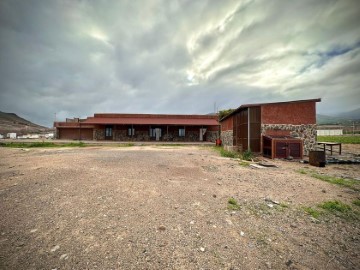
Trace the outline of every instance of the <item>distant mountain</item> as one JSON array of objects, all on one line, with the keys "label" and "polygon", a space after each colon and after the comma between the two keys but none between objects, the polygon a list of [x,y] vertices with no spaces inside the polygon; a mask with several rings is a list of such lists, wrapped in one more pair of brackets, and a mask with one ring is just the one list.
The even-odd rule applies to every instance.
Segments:
[{"label": "distant mountain", "polygon": [[360,108],[358,109],[347,112],[339,113],[333,116],[317,114],[316,116],[317,120],[317,124],[322,125],[331,125],[335,124],[342,125],[352,125],[354,122],[358,124],[360,123]]},{"label": "distant mountain", "polygon": [[20,135],[31,133],[45,133],[53,130],[36,124],[35,124],[13,113],[9,113],[1,112],[0,110],[0,134],[5,134],[9,133],[14,132]]},{"label": "distant mountain", "polygon": [[348,119],[356,120],[360,120],[360,108],[347,112],[341,113],[337,115],[338,117]]}]

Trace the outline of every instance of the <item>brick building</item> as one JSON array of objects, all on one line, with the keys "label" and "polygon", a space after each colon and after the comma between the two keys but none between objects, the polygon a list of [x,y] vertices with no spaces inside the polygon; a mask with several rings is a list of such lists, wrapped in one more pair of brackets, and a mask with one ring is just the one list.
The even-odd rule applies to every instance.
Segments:
[{"label": "brick building", "polygon": [[116,114],[100,113],[86,119],[68,119],[64,122],[55,122],[56,134],[56,139],[79,140],[102,140],[125,141],[184,141],[188,142],[203,141],[215,142],[216,139],[219,138],[219,125],[217,115],[171,115],[149,114]]},{"label": "brick building", "polygon": [[221,128],[221,137],[224,147],[231,150],[235,150],[244,151],[249,150],[256,152],[264,153],[263,148],[263,139],[265,136],[282,138],[298,138],[302,144],[300,148],[306,156],[309,150],[314,149],[316,144],[316,103],[321,101],[321,99],[311,99],[309,100],[302,100],[283,102],[255,104],[250,104],[242,105],[230,114],[220,120]]}]

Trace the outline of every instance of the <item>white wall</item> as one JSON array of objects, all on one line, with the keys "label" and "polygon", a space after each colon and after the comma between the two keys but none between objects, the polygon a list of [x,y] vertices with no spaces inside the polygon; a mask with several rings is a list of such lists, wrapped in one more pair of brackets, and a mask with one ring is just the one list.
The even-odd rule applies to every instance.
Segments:
[{"label": "white wall", "polygon": [[343,130],[341,129],[338,129],[334,130],[317,130],[317,135],[320,136],[332,136],[343,135]]}]

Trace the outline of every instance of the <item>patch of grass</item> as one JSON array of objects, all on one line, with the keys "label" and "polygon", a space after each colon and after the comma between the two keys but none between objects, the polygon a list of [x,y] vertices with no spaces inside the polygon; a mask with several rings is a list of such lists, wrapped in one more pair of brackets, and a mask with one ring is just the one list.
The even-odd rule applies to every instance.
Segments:
[{"label": "patch of grass", "polygon": [[18,142],[10,142],[8,143],[3,143],[0,145],[4,147],[17,148],[27,148],[44,147],[56,147],[56,145],[52,142],[34,142],[30,143]]},{"label": "patch of grass", "polygon": [[241,161],[238,163],[242,166],[246,167],[250,166],[250,163],[246,161]]},{"label": "patch of grass", "polygon": [[232,151],[228,151],[223,148],[224,147],[219,146],[215,146],[214,149],[219,152],[222,157],[237,158],[239,158],[240,157],[238,153]]},{"label": "patch of grass", "polygon": [[228,199],[228,207],[226,207],[230,210],[239,210],[240,208],[240,206],[236,200],[232,197]]},{"label": "patch of grass", "polygon": [[135,145],[134,143],[123,143],[125,144],[120,144],[117,146],[122,147],[131,147]]},{"label": "patch of grass", "polygon": [[246,150],[246,151],[242,153],[242,159],[247,161],[251,161],[254,156],[252,152],[250,151],[252,150]]},{"label": "patch of grass", "polygon": [[289,208],[289,205],[284,203],[280,203],[279,206],[281,206],[283,208]]},{"label": "patch of grass", "polygon": [[357,199],[352,202],[354,205],[355,205],[360,207],[360,199]]},{"label": "patch of grass", "polygon": [[359,191],[359,181],[352,179],[348,179],[340,178],[324,175],[314,173],[310,175],[317,179],[328,182],[329,183],[347,187],[357,191],[358,189]]},{"label": "patch of grass", "polygon": [[82,147],[86,146],[85,143],[81,142],[68,143],[64,144],[56,144],[52,142],[33,142],[29,143],[21,142],[12,142],[8,143],[3,143],[0,145],[4,147],[17,148],[41,148],[60,147]]},{"label": "patch of grass", "polygon": [[328,142],[335,142],[347,144],[360,144],[360,136],[350,136],[347,135],[343,136],[319,136],[317,137],[317,141]]},{"label": "patch of grass", "polygon": [[167,143],[163,143],[161,144],[156,144],[156,146],[164,146],[173,147],[171,146],[175,147],[188,146],[185,144],[177,144],[173,143],[175,144]]},{"label": "patch of grass", "polygon": [[334,184],[347,187],[352,189],[356,191],[360,190],[360,182],[354,179],[350,179],[334,177],[332,176],[319,174],[311,170],[299,169],[298,170],[294,170],[298,173],[306,175],[307,174],[314,178],[333,184]]},{"label": "patch of grass", "polygon": [[304,169],[299,169],[295,171],[299,173],[302,174],[307,174],[307,171]]},{"label": "patch of grass", "polygon": [[317,218],[321,215],[321,212],[311,207],[303,207],[304,211],[312,216],[312,217]]},{"label": "patch of grass", "polygon": [[58,145],[55,146],[68,147],[84,147],[87,145],[83,142],[75,142],[77,143],[73,142],[75,143],[70,143]]},{"label": "patch of grass", "polygon": [[339,201],[335,201],[337,200],[333,201],[327,201],[321,204],[319,204],[319,208],[320,206],[321,208],[332,212],[336,211],[337,212],[342,212],[342,213],[351,211],[352,210],[350,206]]}]

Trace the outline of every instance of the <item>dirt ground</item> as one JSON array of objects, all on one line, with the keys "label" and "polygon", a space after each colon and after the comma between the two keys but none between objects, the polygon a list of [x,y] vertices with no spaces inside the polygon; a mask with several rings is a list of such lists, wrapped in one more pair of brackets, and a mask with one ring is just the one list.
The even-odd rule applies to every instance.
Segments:
[{"label": "dirt ground", "polygon": [[[279,168],[256,169],[240,165],[239,161],[221,157],[209,147],[183,146],[179,147],[151,146],[116,147],[100,147],[31,149],[0,148],[0,269],[360,269],[360,223],[358,218],[347,218],[327,212],[316,219],[304,211],[304,207],[315,207],[324,201],[337,200],[352,206],[353,211],[360,212],[360,207],[351,203],[360,198],[359,191],[321,181],[298,171],[310,171],[325,175],[360,179],[360,165],[331,165],[321,169],[294,161],[266,160]],[[232,197],[237,200],[240,210],[228,210],[228,200]]]}]

